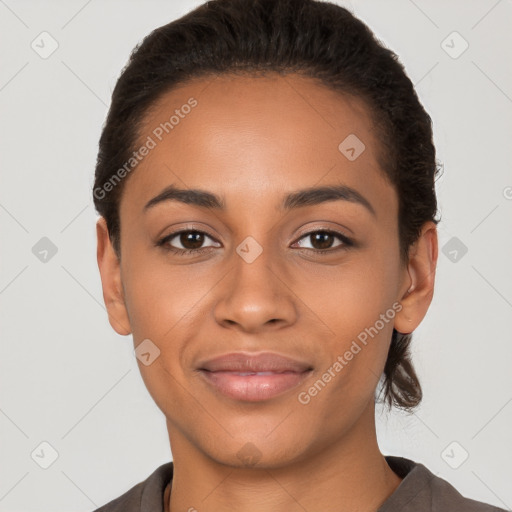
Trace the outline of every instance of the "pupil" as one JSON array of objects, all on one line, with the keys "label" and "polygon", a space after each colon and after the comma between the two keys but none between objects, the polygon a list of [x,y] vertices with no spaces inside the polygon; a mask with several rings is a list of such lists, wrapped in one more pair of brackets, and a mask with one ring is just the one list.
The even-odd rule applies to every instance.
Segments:
[{"label": "pupil", "polygon": [[[185,248],[190,249],[196,249],[201,247],[204,241],[204,234],[197,232],[187,232],[180,235],[180,242]],[[192,247],[186,245],[191,243]]]},{"label": "pupil", "polygon": [[[197,232],[188,232],[180,234],[180,241],[182,245],[186,248],[191,249],[196,249],[201,247],[204,241],[204,234]],[[319,232],[311,235],[312,241],[313,246],[317,249],[325,249],[331,247],[333,235],[329,233],[325,232]],[[192,247],[186,245],[191,243]]]},{"label": "pupil", "polygon": [[[333,235],[329,233],[325,232],[319,232],[312,235],[311,235],[313,240],[312,243],[313,247],[317,249],[325,249],[330,247],[332,242]],[[317,246],[319,241],[319,243],[320,247]]]}]

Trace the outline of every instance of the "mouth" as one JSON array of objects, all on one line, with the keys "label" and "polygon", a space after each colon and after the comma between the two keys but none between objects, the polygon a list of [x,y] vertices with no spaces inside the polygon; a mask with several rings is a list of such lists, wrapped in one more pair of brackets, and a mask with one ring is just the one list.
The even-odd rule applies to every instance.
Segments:
[{"label": "mouth", "polygon": [[298,386],[310,375],[313,370],[312,365],[287,357],[268,352],[255,355],[250,353],[232,353],[212,359],[201,364],[198,370],[205,380],[215,391],[235,400],[254,402],[268,400],[284,393]]}]

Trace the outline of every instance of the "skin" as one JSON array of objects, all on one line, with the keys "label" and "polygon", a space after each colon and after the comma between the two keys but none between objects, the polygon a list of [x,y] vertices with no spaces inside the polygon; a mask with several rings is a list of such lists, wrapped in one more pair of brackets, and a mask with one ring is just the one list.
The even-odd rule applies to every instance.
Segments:
[{"label": "skin", "polygon": [[[374,393],[385,364],[393,327],[403,333],[412,332],[424,317],[432,300],[437,256],[436,224],[426,222],[405,266],[399,263],[398,198],[378,164],[381,147],[366,106],[360,99],[343,95],[299,75],[255,77],[226,75],[195,80],[165,94],[146,117],[141,127],[141,142],[192,96],[199,104],[146,156],[126,182],[120,205],[121,231],[121,259],[114,253],[103,217],[97,221],[98,259],[104,298],[112,327],[121,335],[132,334],[135,347],[148,338],[160,349],[160,355],[149,367],[138,361],[145,384],[166,419],[175,470],[171,490],[165,493],[166,511],[242,511],[376,511],[402,481],[388,465],[378,447],[376,435]],[[254,403],[228,399],[206,384],[196,370],[199,360],[238,350],[257,352],[268,350],[309,362],[314,370],[302,385],[271,399]],[[286,212],[279,208],[285,194],[308,187],[342,184],[353,187],[373,205],[375,216],[359,204],[339,199]],[[307,405],[298,402],[298,393],[311,387],[364,330],[372,325],[395,303],[403,307]],[[224,198],[225,212],[172,201],[163,202],[144,212],[144,205],[169,185],[210,191]],[[179,256],[154,245],[162,237],[184,228],[207,232],[202,247],[211,246],[207,253]],[[335,251],[344,243],[334,236],[328,256],[315,254],[312,248],[326,248],[305,234],[324,229],[340,231],[358,244]],[[350,134],[356,134],[367,149],[351,162],[338,149],[338,145]],[[235,249],[249,235],[262,247],[262,253],[250,264]],[[250,467],[237,454],[245,445],[258,461]],[[171,242],[176,248],[194,248],[176,236]]]}]

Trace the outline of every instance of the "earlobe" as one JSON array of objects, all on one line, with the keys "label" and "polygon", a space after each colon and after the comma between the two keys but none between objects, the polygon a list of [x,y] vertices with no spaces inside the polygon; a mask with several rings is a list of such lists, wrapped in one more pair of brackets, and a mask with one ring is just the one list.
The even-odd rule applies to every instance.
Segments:
[{"label": "earlobe", "polygon": [[111,243],[106,222],[104,217],[100,217],[97,222],[96,226],[97,240],[97,260],[102,283],[103,297],[108,314],[109,322],[114,330],[121,335],[127,335],[131,333],[130,325],[125,303],[121,277],[120,263],[118,258]]},{"label": "earlobe", "polygon": [[408,276],[404,281],[399,300],[402,308],[395,318],[394,328],[403,335],[413,332],[425,317],[433,297],[438,251],[437,230],[435,222],[429,221],[423,225],[420,236],[411,249],[407,268]]}]

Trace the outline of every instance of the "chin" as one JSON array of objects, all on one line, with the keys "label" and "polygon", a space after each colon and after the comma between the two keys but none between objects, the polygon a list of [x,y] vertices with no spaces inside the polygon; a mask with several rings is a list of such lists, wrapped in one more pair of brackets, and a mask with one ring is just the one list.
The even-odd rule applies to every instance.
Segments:
[{"label": "chin", "polygon": [[274,434],[268,437],[267,429],[259,431],[245,432],[241,435],[230,437],[227,433],[221,443],[219,439],[215,439],[213,446],[203,447],[204,453],[217,463],[235,468],[276,469],[298,462],[306,457],[308,443],[295,432],[283,430],[280,435]]}]

